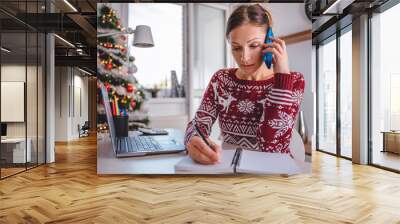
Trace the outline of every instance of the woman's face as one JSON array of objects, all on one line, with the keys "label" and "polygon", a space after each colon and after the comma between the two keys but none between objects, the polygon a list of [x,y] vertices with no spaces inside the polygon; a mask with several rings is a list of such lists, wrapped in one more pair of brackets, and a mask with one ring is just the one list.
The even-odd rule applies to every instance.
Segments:
[{"label": "woman's face", "polygon": [[251,74],[257,70],[262,64],[262,45],[264,41],[266,33],[266,26],[258,26],[248,23],[247,23],[233,29],[229,34],[229,38],[231,46],[232,53],[234,58],[236,62],[243,71],[248,74]]}]

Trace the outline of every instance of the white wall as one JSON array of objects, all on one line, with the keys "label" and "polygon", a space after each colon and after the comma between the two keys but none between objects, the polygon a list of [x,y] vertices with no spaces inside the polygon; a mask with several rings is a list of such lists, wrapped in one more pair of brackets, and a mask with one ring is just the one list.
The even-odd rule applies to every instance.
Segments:
[{"label": "white wall", "polygon": [[[77,70],[75,70],[74,81],[75,90],[74,94],[77,94],[74,96],[74,100],[75,108],[74,106],[75,113],[73,113],[73,117],[71,121],[72,122],[71,126],[72,128],[71,132],[72,138],[77,138],[79,134],[77,128],[78,124],[83,125],[85,121],[88,121],[88,78],[76,74]],[[81,102],[80,101],[81,109],[81,114],[78,107],[77,106],[79,99]],[[78,88],[79,90],[80,88],[80,99],[78,98],[77,97],[79,93],[77,93]]]},{"label": "white wall", "polygon": [[69,101],[68,90],[69,83],[68,68],[66,67],[55,67],[55,87],[56,85],[55,92],[55,141],[68,141],[68,131],[69,133],[67,119],[69,115],[68,112],[68,99]]},{"label": "white wall", "polygon": [[[25,134],[29,140],[30,144],[28,147],[31,148],[33,161],[36,161],[36,157],[38,153],[39,164],[44,162],[44,144],[45,146],[44,137],[44,129],[45,121],[43,109],[44,109],[44,81],[43,83],[44,74],[42,74],[42,68],[35,66],[16,64],[3,64],[1,67],[1,81],[14,81],[25,82],[26,86],[26,107],[22,106],[23,114],[26,110],[26,122],[7,122],[7,137],[12,138],[24,138]],[[7,113],[14,113],[10,108],[2,108],[0,109]],[[1,97],[7,97],[6,95]],[[53,157],[47,157],[50,159]]]},{"label": "white wall", "polygon": [[268,3],[263,5],[271,12],[273,20],[273,31],[276,36],[283,36],[307,30],[312,28],[312,23],[307,17],[304,10],[304,3]]},{"label": "white wall", "polygon": [[[18,81],[25,82],[25,76],[26,72],[25,69],[28,69],[28,71],[32,69],[32,67],[30,67],[26,68],[25,65],[21,65],[15,64],[14,65],[10,64],[11,65],[2,65],[1,68],[1,80],[4,81]],[[7,125],[7,137],[25,137],[25,122],[8,122]],[[1,108],[1,110],[7,110],[7,108]]]},{"label": "white wall", "polygon": [[[78,124],[83,125],[88,119],[88,77],[82,77],[83,73],[76,69],[69,67],[56,67],[55,72],[56,76],[56,80],[55,84],[56,88],[55,95],[55,141],[67,141],[79,138],[78,137]],[[80,104],[82,108],[82,114],[80,114],[79,107],[76,106]],[[78,91],[80,88],[81,101],[79,104],[79,95]]]},{"label": "white wall", "polygon": [[[25,65],[11,64],[6,65],[2,65],[1,70],[1,81],[17,81],[26,83],[25,76],[26,76],[26,70],[28,74],[36,74],[36,66],[29,66],[25,67]],[[27,89],[27,122],[29,122],[28,127],[28,137],[30,137],[30,133],[35,133],[36,138],[36,122],[37,118],[36,111],[37,102],[36,95],[36,80],[31,80],[29,76],[28,76],[29,86]],[[7,137],[25,137],[25,122],[7,122]],[[3,110],[7,110],[7,108],[0,108]],[[32,110],[33,106],[36,109]]]}]

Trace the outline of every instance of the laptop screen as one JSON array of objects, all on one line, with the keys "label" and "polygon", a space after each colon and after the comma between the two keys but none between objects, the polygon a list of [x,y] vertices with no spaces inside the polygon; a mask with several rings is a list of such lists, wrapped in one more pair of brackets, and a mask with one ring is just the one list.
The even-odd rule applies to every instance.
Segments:
[{"label": "laptop screen", "polygon": [[104,85],[100,82],[101,91],[103,99],[105,109],[106,113],[107,121],[109,127],[110,137],[112,145],[112,147],[115,153],[117,151],[116,148],[115,129],[113,118],[109,101],[108,93]]}]

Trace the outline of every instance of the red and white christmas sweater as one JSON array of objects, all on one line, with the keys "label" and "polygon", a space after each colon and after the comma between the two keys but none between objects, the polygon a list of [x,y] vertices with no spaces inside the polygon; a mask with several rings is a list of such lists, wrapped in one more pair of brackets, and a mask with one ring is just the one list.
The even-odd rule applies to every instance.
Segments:
[{"label": "red and white christmas sweater", "polygon": [[277,73],[271,78],[267,80],[243,80],[236,77],[235,73],[238,68],[229,68],[219,70],[213,75],[209,84],[204,94],[200,105],[193,120],[189,122],[186,130],[185,139],[185,145],[193,136],[197,135],[193,125],[195,121],[203,134],[208,137],[210,134],[213,123],[218,119],[222,137],[224,142],[242,146],[243,148],[260,151],[286,153],[290,152],[288,147],[290,142],[292,130],[303,96],[305,84],[303,75],[298,72],[292,72],[289,74]]}]

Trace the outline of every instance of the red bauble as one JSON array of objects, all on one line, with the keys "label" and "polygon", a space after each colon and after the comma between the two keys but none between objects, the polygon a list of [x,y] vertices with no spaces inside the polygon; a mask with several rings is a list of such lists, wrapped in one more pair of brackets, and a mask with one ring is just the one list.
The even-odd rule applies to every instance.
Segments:
[{"label": "red bauble", "polygon": [[126,48],[122,48],[121,51],[123,53],[127,52],[126,51]]},{"label": "red bauble", "polygon": [[113,67],[112,63],[108,63],[107,65],[106,63],[106,69],[111,70]]},{"label": "red bauble", "polygon": [[136,103],[133,99],[131,102],[131,106],[133,110],[134,109],[136,105]]},{"label": "red bauble", "polygon": [[108,83],[105,84],[105,85],[107,92],[109,92],[111,88],[111,85]]},{"label": "red bauble", "polygon": [[127,92],[131,93],[132,92],[134,91],[134,86],[131,84],[127,84],[126,86]]}]

